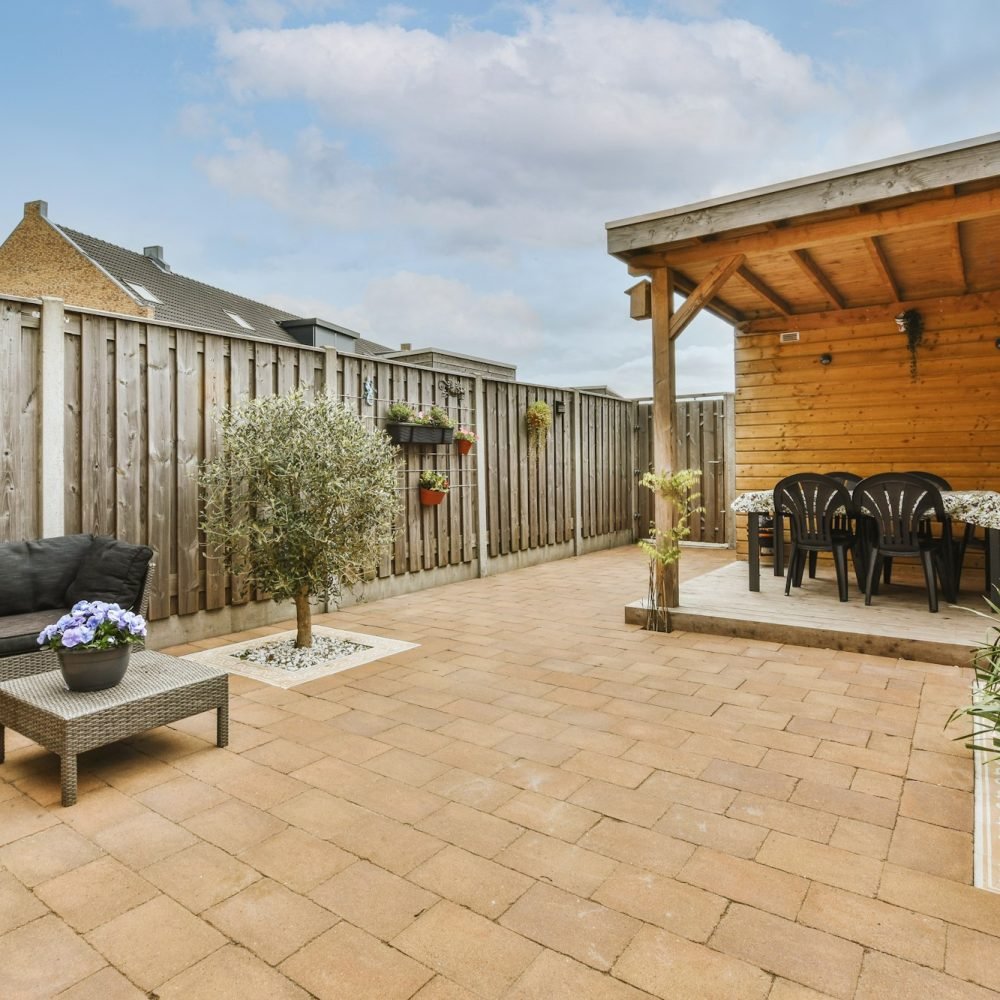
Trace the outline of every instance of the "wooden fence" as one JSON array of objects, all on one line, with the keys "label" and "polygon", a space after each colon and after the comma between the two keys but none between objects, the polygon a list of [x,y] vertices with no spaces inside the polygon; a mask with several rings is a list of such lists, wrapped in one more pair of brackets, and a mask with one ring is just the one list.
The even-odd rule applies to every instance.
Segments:
[{"label": "wooden fence", "polygon": [[[198,465],[216,455],[219,442],[217,414],[229,404],[302,386],[309,392],[332,392],[373,427],[382,426],[389,402],[402,400],[420,408],[441,405],[459,423],[476,429],[482,439],[467,457],[452,446],[403,447],[398,483],[402,500],[395,542],[373,571],[377,579],[413,580],[429,571],[448,569],[469,576],[629,541],[636,537],[637,403],[588,393],[459,375],[309,347],[290,346],[65,307],[59,299],[29,300],[0,296],[0,541],[79,532],[105,533],[151,545],[158,555],[150,608],[151,619],[210,611],[247,600],[202,545],[199,527]],[[523,417],[528,403],[543,398],[554,410],[553,428],[543,446],[529,443]],[[446,472],[452,485],[443,505],[420,507],[416,477],[426,467]]]},{"label": "wooden fence", "polygon": [[[729,506],[735,495],[735,471],[733,462],[734,410],[732,394],[710,394],[677,396],[674,413],[674,453],[678,468],[701,469],[700,504],[705,510],[691,519],[691,541],[732,545],[735,541],[734,518]],[[643,471],[652,470],[652,433],[653,423],[652,402],[641,400],[638,404],[638,450],[645,460],[640,463]],[[653,518],[652,495],[646,490],[640,490],[638,501],[639,524],[643,530],[648,528]]]}]

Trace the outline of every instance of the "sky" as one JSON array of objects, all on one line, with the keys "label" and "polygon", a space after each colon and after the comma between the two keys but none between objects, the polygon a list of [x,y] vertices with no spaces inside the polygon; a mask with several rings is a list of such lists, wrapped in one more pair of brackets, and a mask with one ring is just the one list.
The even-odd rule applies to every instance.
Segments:
[{"label": "sky", "polygon": [[[440,347],[517,364],[519,379],[553,385],[607,385],[628,396],[651,392],[650,323],[630,321],[624,290],[636,280],[606,250],[605,222],[1000,130],[999,3],[987,0],[673,0],[366,3],[352,0],[6,0],[0,90],[5,96],[6,153],[0,157],[0,238],[17,224],[26,201],[46,199],[51,220],[134,250],[160,243],[173,270],[303,315],[318,315],[389,346]],[[732,391],[732,329],[704,313],[677,342],[678,392]]]}]

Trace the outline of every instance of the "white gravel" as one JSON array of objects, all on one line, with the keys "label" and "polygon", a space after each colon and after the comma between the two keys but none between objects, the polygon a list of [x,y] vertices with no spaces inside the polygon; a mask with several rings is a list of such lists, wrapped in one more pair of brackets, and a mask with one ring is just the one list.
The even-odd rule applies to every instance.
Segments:
[{"label": "white gravel", "polygon": [[233,654],[238,658],[261,666],[287,671],[298,671],[318,666],[372,648],[363,644],[341,639],[337,639],[314,634],[312,647],[296,648],[293,639],[268,642]]}]

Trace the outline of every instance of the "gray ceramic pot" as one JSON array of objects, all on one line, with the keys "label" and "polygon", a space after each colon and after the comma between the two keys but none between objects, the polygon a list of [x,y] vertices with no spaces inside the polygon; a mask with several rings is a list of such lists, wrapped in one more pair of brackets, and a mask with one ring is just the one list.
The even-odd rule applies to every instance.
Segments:
[{"label": "gray ceramic pot", "polygon": [[110,688],[118,684],[123,678],[128,666],[131,646],[124,645],[108,649],[59,650],[60,668],[67,687],[72,691],[95,691]]}]

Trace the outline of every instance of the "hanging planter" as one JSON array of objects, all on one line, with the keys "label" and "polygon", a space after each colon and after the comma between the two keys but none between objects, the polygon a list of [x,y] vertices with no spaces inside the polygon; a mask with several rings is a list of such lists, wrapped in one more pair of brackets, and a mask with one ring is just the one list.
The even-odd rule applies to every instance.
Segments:
[{"label": "hanging planter", "polygon": [[449,480],[444,473],[431,470],[423,470],[420,475],[418,482],[420,502],[423,506],[436,506],[442,503],[449,489]]},{"label": "hanging planter", "polygon": [[907,338],[907,349],[910,354],[910,374],[911,380],[915,381],[917,377],[917,348],[921,345],[923,336],[924,326],[922,314],[916,309],[909,309],[895,316],[895,321],[900,332],[905,333]]},{"label": "hanging planter", "polygon": [[474,432],[467,428],[460,428],[454,433],[457,450],[462,455],[467,455],[472,449],[478,439],[478,435]]},{"label": "hanging planter", "polygon": [[416,412],[407,403],[397,402],[391,404],[387,411],[385,430],[390,439],[397,444],[446,444],[452,442],[454,435],[453,421],[441,407],[432,407],[426,415],[422,411]]},{"label": "hanging planter", "polygon": [[553,420],[551,407],[545,401],[537,400],[529,405],[525,412],[525,421],[527,428],[529,443],[533,448],[537,449],[545,446],[549,430],[552,426]]}]

